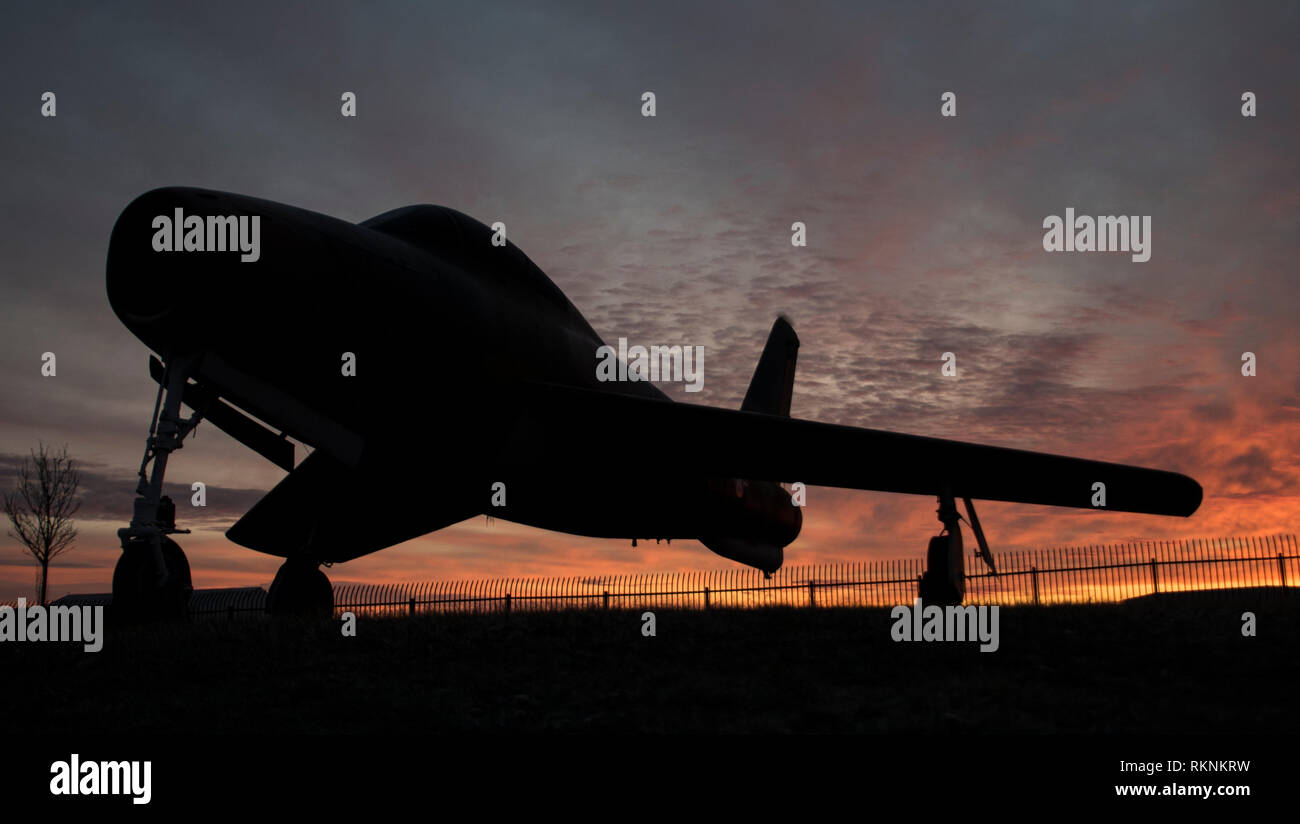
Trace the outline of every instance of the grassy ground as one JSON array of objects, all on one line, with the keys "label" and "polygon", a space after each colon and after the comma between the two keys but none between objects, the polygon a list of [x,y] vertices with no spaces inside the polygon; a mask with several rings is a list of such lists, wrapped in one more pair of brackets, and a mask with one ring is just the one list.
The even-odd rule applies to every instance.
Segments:
[{"label": "grassy ground", "polygon": [[[657,610],[657,637],[642,637],[640,612],[584,611],[360,619],[357,637],[343,637],[337,622],[252,619],[124,629],[109,634],[101,652],[87,655],[75,644],[1,643],[0,690],[9,733],[208,733],[508,731],[692,731],[1275,732],[1300,731],[1295,705],[1300,609],[1288,602],[1230,605],[1183,602],[1117,605],[1002,608],[999,651],[981,654],[974,643],[893,643],[887,609]],[[1241,636],[1241,611],[1254,608],[1258,617],[1258,637]]]}]

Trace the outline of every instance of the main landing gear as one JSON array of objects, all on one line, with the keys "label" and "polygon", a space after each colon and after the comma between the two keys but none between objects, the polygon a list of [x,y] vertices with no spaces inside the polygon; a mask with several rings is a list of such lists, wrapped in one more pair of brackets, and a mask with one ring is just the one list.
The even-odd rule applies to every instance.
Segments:
[{"label": "main landing gear", "polygon": [[301,615],[316,615],[327,618],[333,615],[333,589],[327,577],[317,562],[308,555],[296,555],[288,558],[278,571],[269,589],[267,599],[267,611],[276,615],[296,614]]},{"label": "main landing gear", "polygon": [[[963,519],[956,509],[954,496],[946,489],[939,497],[938,518],[944,527],[941,534],[930,539],[927,554],[927,569],[919,581],[918,594],[924,604],[945,605],[960,605],[964,599],[966,584],[962,538],[959,522]],[[972,501],[967,496],[963,501],[968,515],[969,523],[978,543],[978,553],[996,577],[997,571]]]}]

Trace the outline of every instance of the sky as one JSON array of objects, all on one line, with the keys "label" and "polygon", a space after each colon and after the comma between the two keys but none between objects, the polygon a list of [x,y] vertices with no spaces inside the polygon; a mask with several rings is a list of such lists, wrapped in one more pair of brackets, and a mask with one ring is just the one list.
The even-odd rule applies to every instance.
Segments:
[{"label": "sky", "polygon": [[[0,303],[0,487],[12,488],[14,468],[39,441],[66,446],[84,467],[78,543],[50,571],[51,593],[108,591],[154,401],[145,348],[114,317],[104,293],[104,259],[113,220],[134,196],[159,186],[200,186],[267,198],[356,222],[408,203],[439,203],[509,227],[510,237],[558,284],[604,338],[706,346],[704,391],[690,396],[665,383],[673,398],[738,408],[772,319],[786,313],[802,339],[792,412],[796,417],[1147,465],[1191,474],[1205,488],[1205,504],[1189,519],[982,503],[979,515],[995,550],[1185,537],[1290,534],[1300,513],[1300,345],[1296,331],[1300,237],[1300,6],[1289,3],[390,3],[50,4],[9,9],[4,30]],[[692,540],[661,546],[572,537],[478,518],[329,570],[335,583],[716,569],[731,565]],[[202,426],[168,467],[178,503],[195,479],[207,484],[207,508],[178,507],[196,587],[268,585],[280,561],[230,544],[222,532],[285,474],[210,426]],[[930,498],[813,488],[787,564],[915,557],[938,527]],[[1070,207],[1085,215],[1151,215],[1151,257],[1044,251],[1043,220]],[[0,536],[0,600],[32,595],[37,569],[11,536]],[[357,94],[357,117],[340,116],[342,92]],[[942,353],[955,353],[958,377],[940,375]],[[807,246],[790,244],[792,222],[807,224]],[[41,94],[56,93],[56,117],[41,117]],[[57,375],[41,376],[42,353],[57,354]],[[941,116],[943,93],[956,94],[957,117]],[[1242,376],[1242,353],[1256,353],[1257,375]],[[1242,117],[1243,92],[1255,93],[1257,116]],[[643,92],[656,94],[656,116],[642,117]]]}]

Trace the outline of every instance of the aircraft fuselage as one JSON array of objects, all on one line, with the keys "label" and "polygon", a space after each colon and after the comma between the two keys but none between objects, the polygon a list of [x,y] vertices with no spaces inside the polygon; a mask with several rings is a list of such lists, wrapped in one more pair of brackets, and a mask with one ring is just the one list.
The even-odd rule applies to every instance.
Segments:
[{"label": "aircraft fuselage", "polygon": [[[167,187],[143,194],[125,209],[114,226],[108,254],[107,289],[111,305],[128,329],[166,362],[186,356],[198,364],[195,379],[270,427],[329,454],[391,493],[394,506],[436,508],[446,502],[517,522],[573,534],[612,538],[696,538],[719,535],[785,546],[800,532],[799,510],[778,484],[718,478],[673,480],[671,445],[655,443],[654,432],[624,433],[615,419],[590,436],[627,453],[626,472],[615,477],[587,472],[582,465],[540,465],[529,457],[532,440],[546,434],[527,427],[529,404],[545,401],[532,387],[547,383],[667,401],[662,391],[645,381],[602,382],[596,378],[597,351],[604,343],[569,300],[516,246],[493,246],[491,228],[443,207],[407,207],[359,225],[272,201],[200,189]],[[505,483],[506,506],[493,507],[493,483]]]}]

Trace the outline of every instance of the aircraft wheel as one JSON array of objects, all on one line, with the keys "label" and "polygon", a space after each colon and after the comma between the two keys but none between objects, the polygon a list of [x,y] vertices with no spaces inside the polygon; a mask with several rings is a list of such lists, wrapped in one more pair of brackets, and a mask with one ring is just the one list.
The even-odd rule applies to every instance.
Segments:
[{"label": "aircraft wheel", "polygon": [[147,541],[132,541],[124,549],[115,567],[112,586],[113,599],[110,611],[115,621],[131,623],[184,618],[186,614],[192,587],[191,571],[186,557],[177,543],[164,535],[161,539],[163,559],[168,573],[168,580],[160,587],[151,543]]},{"label": "aircraft wheel", "polygon": [[918,587],[918,595],[924,604],[928,606],[960,605],[962,599],[958,595],[950,582],[943,580],[929,572],[925,572],[922,577]]},{"label": "aircraft wheel", "polygon": [[950,544],[948,536],[936,536],[930,539],[927,555],[927,569],[919,582],[918,594],[924,604],[943,605],[961,605],[964,593],[958,590],[950,576]]},{"label": "aircraft wheel", "polygon": [[301,558],[291,558],[286,560],[277,573],[269,589],[267,599],[267,612],[278,615],[318,615],[322,617],[331,617],[333,610],[333,589],[327,577],[314,560]]}]

